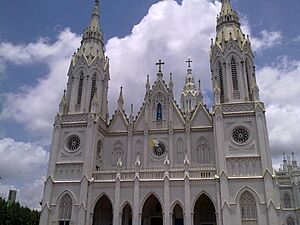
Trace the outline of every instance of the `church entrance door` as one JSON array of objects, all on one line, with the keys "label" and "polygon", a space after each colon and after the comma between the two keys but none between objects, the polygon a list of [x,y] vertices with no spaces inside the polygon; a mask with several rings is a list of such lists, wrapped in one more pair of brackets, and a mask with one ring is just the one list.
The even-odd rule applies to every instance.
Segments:
[{"label": "church entrance door", "polygon": [[173,216],[172,220],[173,220],[172,224],[175,225],[184,225],[183,215],[183,211],[181,206],[179,204],[175,204],[177,205],[173,208]]},{"label": "church entrance door", "polygon": [[162,211],[162,207],[159,201],[154,195],[150,195],[144,204],[142,211],[142,225],[163,225],[163,218]]},{"label": "church entrance door", "polygon": [[129,204],[125,204],[127,205],[123,208],[122,215],[122,225],[132,225],[132,210]]},{"label": "church entrance door", "polygon": [[112,225],[113,223],[113,210],[112,205],[110,201],[107,197],[108,196],[103,195],[98,201],[94,209],[93,220],[93,225]]},{"label": "church entrance door", "polygon": [[194,208],[194,225],[216,225],[216,214],[214,205],[210,199],[209,197],[204,194],[200,196],[197,201]]}]

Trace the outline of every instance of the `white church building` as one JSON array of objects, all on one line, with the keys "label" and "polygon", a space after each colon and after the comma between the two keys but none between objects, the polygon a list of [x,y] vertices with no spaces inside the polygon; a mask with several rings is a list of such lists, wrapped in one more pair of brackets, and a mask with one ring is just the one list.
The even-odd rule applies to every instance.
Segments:
[{"label": "white church building", "polygon": [[200,84],[194,80],[191,65],[191,60],[187,60],[187,73],[182,75],[182,82],[185,82],[181,95],[180,106],[175,103],[172,77],[165,83],[161,60],[157,63],[158,71],[153,84],[147,77],[144,100],[138,113],[134,115],[133,109],[126,115],[124,108],[124,99],[121,87],[116,113],[109,119],[108,114],[108,93],[110,77],[109,60],[104,53],[104,41],[99,22],[99,1],[96,0],[89,25],[83,35],[80,48],[73,56],[68,73],[68,81],[66,90],[59,105],[59,111],[55,119],[49,164],[42,205],[40,225],[284,225],[300,225],[300,170],[295,159],[285,157],[282,168],[274,173],[272,166],[264,104],[260,101],[250,40],[241,30],[238,13],[232,8],[230,0],[222,0],[222,10],[217,16],[216,37],[210,44],[210,64],[214,103],[211,112],[204,104]]}]

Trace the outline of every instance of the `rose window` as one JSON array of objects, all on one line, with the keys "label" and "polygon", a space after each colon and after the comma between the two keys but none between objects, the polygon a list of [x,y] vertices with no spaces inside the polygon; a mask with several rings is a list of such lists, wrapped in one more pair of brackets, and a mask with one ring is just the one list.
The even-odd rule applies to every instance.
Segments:
[{"label": "rose window", "polygon": [[80,138],[77,136],[72,136],[68,138],[66,146],[69,151],[77,151],[75,150],[79,149],[80,145]]},{"label": "rose window", "polygon": [[233,131],[233,140],[239,144],[243,144],[247,142],[249,139],[249,134],[247,130],[243,128],[238,128]]}]

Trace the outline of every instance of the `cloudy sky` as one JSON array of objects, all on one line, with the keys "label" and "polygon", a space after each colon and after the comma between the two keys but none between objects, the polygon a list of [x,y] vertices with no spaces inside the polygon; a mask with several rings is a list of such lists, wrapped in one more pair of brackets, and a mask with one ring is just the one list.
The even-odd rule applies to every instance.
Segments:
[{"label": "cloudy sky", "polygon": [[[0,7],[0,177],[0,195],[7,197],[8,189],[14,188],[19,190],[18,199],[21,203],[36,209],[42,196],[43,187],[47,166],[53,119],[66,84],[66,75],[71,55],[79,46],[82,32],[88,24],[94,0],[43,0],[19,1],[1,0]],[[202,88],[205,95],[205,103],[212,106],[208,51],[211,38],[215,37],[216,16],[220,9],[220,2],[212,0],[101,0],[101,22],[106,42],[106,53],[111,60],[111,77],[109,93],[110,115],[114,113],[117,93],[121,84],[124,88],[125,102],[127,110],[132,102],[136,111],[141,107],[144,91],[144,86],[147,74],[154,80],[156,70],[155,63],[159,58],[166,62],[163,68],[164,76],[168,82],[168,74],[172,71],[175,82],[175,90],[177,99],[182,88],[186,69],[186,59],[191,57],[194,76],[202,80]],[[254,51],[261,98],[267,106],[267,117],[274,167],[279,167],[282,151],[294,152],[300,156],[300,102],[298,98],[300,94],[300,32],[295,24],[300,20],[299,10],[300,6],[299,0],[284,1],[280,0],[232,0],[233,5],[240,15],[244,33],[250,35]]]}]

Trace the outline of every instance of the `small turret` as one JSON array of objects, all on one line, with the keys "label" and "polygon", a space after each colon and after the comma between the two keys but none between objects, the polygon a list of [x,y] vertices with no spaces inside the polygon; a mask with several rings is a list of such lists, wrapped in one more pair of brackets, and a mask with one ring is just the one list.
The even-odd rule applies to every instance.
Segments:
[{"label": "small turret", "polygon": [[193,60],[189,59],[186,61],[188,65],[187,72],[187,73],[185,77],[185,84],[182,91],[181,96],[181,108],[184,112],[191,111],[195,108],[197,104],[201,104],[203,99],[202,93],[199,85],[197,89],[197,87],[195,83],[194,78],[192,71],[191,65],[192,61]]}]

